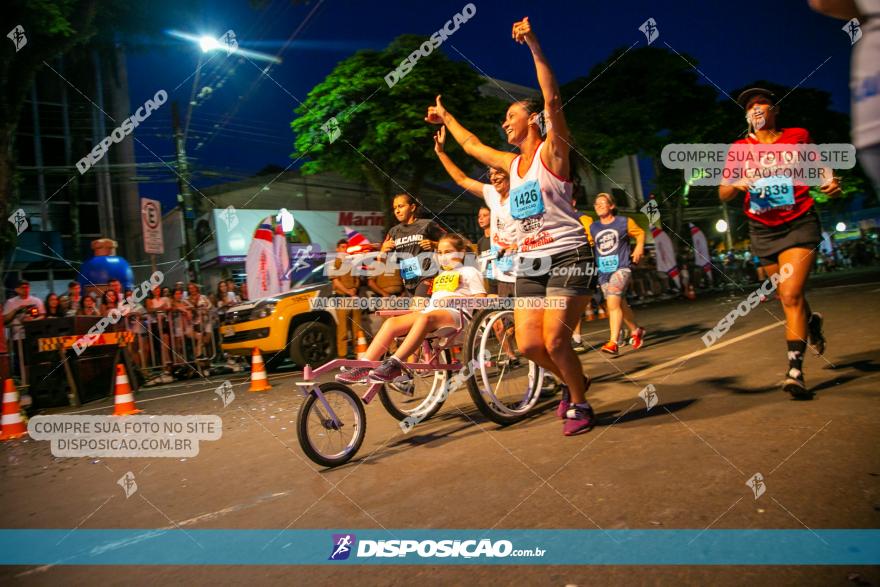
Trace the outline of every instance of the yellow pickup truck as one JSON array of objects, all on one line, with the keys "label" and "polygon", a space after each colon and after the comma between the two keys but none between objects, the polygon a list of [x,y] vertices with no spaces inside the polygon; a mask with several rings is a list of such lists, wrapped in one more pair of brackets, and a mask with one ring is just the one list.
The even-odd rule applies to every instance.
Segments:
[{"label": "yellow pickup truck", "polygon": [[269,368],[277,367],[286,357],[300,367],[307,364],[316,367],[336,357],[336,331],[337,323],[334,311],[327,309],[312,309],[310,299],[317,297],[331,297],[333,288],[323,273],[322,264],[301,280],[289,291],[275,296],[247,302],[228,308],[222,321],[221,330],[223,351],[235,355],[250,356],[254,347],[259,348]]}]

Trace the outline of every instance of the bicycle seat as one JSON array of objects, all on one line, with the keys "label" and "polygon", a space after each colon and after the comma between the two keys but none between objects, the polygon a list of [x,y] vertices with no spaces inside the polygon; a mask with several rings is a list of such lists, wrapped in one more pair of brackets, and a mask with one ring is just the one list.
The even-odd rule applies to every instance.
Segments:
[{"label": "bicycle seat", "polygon": [[411,313],[414,310],[404,309],[398,309],[394,310],[377,310],[374,315],[385,317],[404,315]]},{"label": "bicycle seat", "polygon": [[435,348],[440,349],[447,349],[455,346],[459,346],[464,342],[462,341],[464,330],[451,327],[443,327],[426,335],[426,339],[433,339],[436,341]]}]

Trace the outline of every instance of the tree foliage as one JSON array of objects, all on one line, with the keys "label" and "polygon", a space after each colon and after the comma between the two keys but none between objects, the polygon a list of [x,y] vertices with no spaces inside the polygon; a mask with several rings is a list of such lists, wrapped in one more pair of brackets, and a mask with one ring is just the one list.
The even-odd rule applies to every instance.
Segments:
[{"label": "tree foliage", "polygon": [[[577,149],[599,170],[606,173],[615,159],[633,153],[650,157],[656,162],[655,188],[668,226],[680,233],[682,209],[688,202],[683,196],[684,179],[680,170],[665,169],[660,163],[661,151],[667,143],[728,143],[745,136],[746,128],[743,110],[735,102],[736,95],[748,87],[764,87],[774,92],[781,101],[778,125],[808,128],[815,143],[849,142],[849,116],[831,109],[831,94],[821,90],[801,87],[794,90],[766,80],[757,80],[726,95],[697,71],[698,63],[693,57],[656,47],[646,47],[633,50],[619,49],[592,69],[588,76],[573,80],[562,87],[566,115]],[[845,195],[863,189],[867,185],[860,170],[838,173],[843,176]],[[716,188],[694,188],[689,197],[701,199],[707,205],[718,204]]]},{"label": "tree foliage", "polygon": [[[369,182],[372,188],[389,197],[397,193],[408,192],[421,201],[418,191],[426,180],[435,179],[443,181],[447,179],[434,154],[432,135],[437,129],[424,121],[426,110],[438,94],[442,94],[445,106],[468,128],[483,139],[500,147],[502,142],[498,127],[506,105],[500,100],[479,95],[479,87],[488,81],[464,63],[455,62],[438,50],[420,59],[401,80],[389,89],[384,78],[427,39],[414,35],[401,35],[382,51],[361,51],[341,61],[323,81],[314,87],[302,105],[294,110],[297,116],[290,124],[296,134],[294,158],[303,158],[302,172],[309,174],[333,171],[353,180]],[[339,137],[328,134],[328,122],[333,117],[338,125]],[[453,155],[464,161],[452,148]],[[472,163],[462,168],[472,168]]]}]

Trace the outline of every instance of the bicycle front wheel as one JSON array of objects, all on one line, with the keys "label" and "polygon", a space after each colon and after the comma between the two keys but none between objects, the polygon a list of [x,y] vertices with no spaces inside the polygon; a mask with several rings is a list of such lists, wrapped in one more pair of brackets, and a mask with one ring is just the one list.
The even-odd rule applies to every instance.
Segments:
[{"label": "bicycle front wheel", "polygon": [[[366,430],[366,420],[364,408],[360,399],[349,387],[338,383],[324,383],[319,386],[320,392],[326,402],[326,407],[315,391],[309,394],[299,411],[297,425],[297,437],[302,450],[313,462],[326,467],[335,467],[348,462],[358,451],[364,439]],[[332,410],[335,420],[327,410],[327,406]]]}]

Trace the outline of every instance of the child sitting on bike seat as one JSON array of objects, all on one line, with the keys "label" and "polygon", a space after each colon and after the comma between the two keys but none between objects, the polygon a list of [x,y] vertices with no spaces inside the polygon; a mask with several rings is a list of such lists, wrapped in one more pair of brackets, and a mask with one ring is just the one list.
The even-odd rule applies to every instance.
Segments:
[{"label": "child sitting on bike seat", "polygon": [[481,273],[474,267],[462,265],[467,246],[465,241],[459,234],[447,233],[438,242],[437,255],[439,263],[443,270],[434,278],[432,295],[428,304],[423,310],[391,317],[384,322],[365,353],[363,360],[377,361],[388,352],[389,347],[396,337],[405,336],[394,354],[373,370],[365,367],[351,369],[336,375],[336,381],[347,384],[392,382],[404,373],[403,361],[417,350],[429,333],[436,333],[441,330],[452,332],[463,328],[468,317],[464,310],[443,306],[436,301],[442,298],[461,297],[485,297],[486,293]]}]

